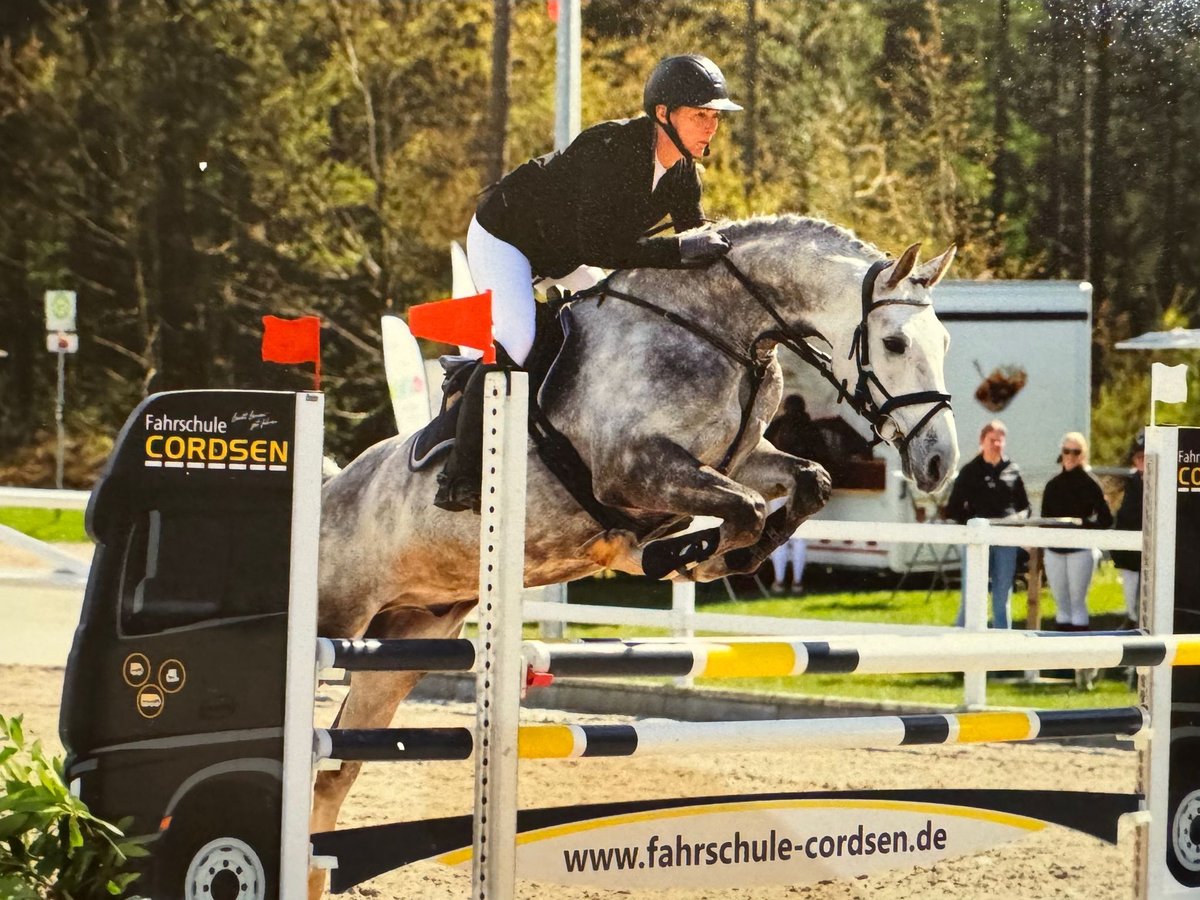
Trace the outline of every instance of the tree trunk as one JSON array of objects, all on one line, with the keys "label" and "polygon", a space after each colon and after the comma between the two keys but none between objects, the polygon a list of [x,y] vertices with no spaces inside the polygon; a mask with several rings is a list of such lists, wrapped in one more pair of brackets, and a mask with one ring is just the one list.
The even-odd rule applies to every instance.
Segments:
[{"label": "tree trunk", "polygon": [[1009,30],[1009,0],[1000,0],[998,7],[997,34],[995,53],[996,62],[995,79],[993,85],[995,154],[993,168],[993,180],[990,207],[992,228],[999,229],[1006,213],[1006,198],[1009,182],[1009,160],[1008,141],[1010,132],[1008,95],[1012,82]]},{"label": "tree trunk", "polygon": [[757,0],[747,0],[744,66],[745,113],[743,120],[743,195],[749,200],[757,183],[757,169],[758,115],[757,92],[759,72],[759,53],[757,7]]},{"label": "tree trunk", "polygon": [[489,112],[489,142],[485,172],[485,184],[491,184],[500,179],[507,171],[506,147],[507,125],[510,101],[509,92],[510,63],[509,44],[511,25],[511,0],[493,0],[495,18],[492,51],[492,76]]}]

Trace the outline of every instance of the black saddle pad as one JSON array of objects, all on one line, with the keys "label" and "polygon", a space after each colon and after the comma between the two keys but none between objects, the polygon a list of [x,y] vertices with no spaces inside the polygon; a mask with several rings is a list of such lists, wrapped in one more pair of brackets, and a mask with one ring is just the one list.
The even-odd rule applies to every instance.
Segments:
[{"label": "black saddle pad", "polygon": [[425,468],[444,457],[454,445],[456,432],[459,405],[457,403],[448,409],[444,407],[416,436],[411,446],[409,465],[414,472]]}]

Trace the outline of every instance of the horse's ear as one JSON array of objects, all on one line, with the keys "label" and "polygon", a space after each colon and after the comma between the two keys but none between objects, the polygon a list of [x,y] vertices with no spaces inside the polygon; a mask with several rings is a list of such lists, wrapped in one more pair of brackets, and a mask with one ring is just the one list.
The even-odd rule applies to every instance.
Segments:
[{"label": "horse's ear", "polygon": [[942,279],[956,255],[956,245],[952,244],[939,256],[924,263],[913,273],[912,278],[915,283],[931,288]]},{"label": "horse's ear", "polygon": [[885,282],[885,289],[895,288],[911,271],[916,263],[921,245],[917,243],[909,246],[895,263],[887,270],[888,276]]}]

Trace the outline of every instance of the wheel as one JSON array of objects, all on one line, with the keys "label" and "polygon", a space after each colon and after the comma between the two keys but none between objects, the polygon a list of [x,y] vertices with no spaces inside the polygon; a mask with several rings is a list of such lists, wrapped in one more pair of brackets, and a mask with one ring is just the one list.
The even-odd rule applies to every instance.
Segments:
[{"label": "wheel", "polygon": [[1171,749],[1171,782],[1169,791],[1167,865],[1172,876],[1182,885],[1189,887],[1200,887],[1200,789],[1188,789],[1197,783],[1193,772],[1200,755],[1200,742],[1185,739],[1173,742]]},{"label": "wheel", "polygon": [[185,874],[183,896],[189,900],[267,900],[268,881],[263,861],[252,845],[234,837],[221,837],[210,841],[198,849],[192,857]]},{"label": "wheel", "polygon": [[161,849],[156,851],[156,900],[278,900],[280,838],[279,793],[242,784],[233,790],[223,787],[185,804],[176,812]]}]

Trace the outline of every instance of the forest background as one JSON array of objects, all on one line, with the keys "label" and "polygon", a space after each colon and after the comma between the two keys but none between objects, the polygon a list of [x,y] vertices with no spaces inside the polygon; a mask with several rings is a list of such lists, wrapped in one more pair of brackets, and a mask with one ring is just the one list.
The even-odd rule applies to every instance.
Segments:
[{"label": "forest background", "polygon": [[[5,0],[0,5],[0,349],[0,482],[48,483],[54,422],[55,362],[45,345],[42,296],[48,288],[78,292],[80,348],[69,360],[67,427],[77,462],[67,476],[82,488],[129,410],[151,390],[206,387],[306,388],[310,374],[260,362],[261,315],[321,315],[329,449],[343,460],[387,433],[391,418],[380,352],[379,317],[450,293],[448,243],[464,236],[479,190],[515,164],[553,148],[555,29],[546,0],[288,0]],[[583,0],[583,124],[639,114],[643,79],[662,55],[698,51],[718,60],[745,112],[726,117],[705,171],[707,212],[729,217],[789,211],[830,219],[893,252],[921,240],[929,254],[957,242],[956,278],[1073,278],[1094,284],[1093,459],[1117,463],[1148,409],[1148,354],[1113,352],[1113,342],[1148,329],[1196,325],[1200,314],[1200,4],[1188,0]],[[1198,396],[1196,353],[1154,357],[1192,363],[1192,397]],[[1195,400],[1176,420],[1200,423]]]}]

